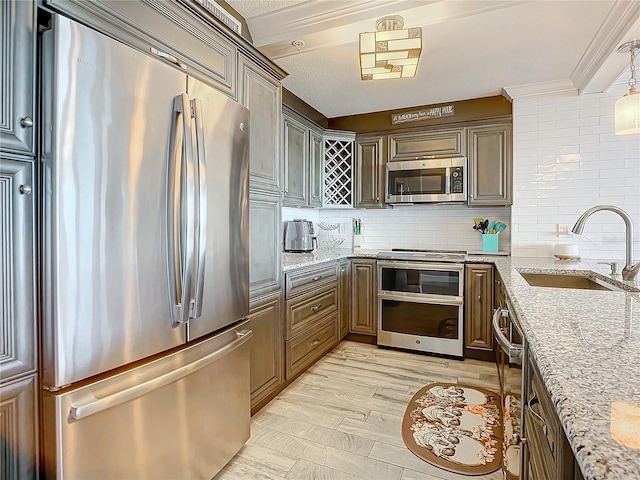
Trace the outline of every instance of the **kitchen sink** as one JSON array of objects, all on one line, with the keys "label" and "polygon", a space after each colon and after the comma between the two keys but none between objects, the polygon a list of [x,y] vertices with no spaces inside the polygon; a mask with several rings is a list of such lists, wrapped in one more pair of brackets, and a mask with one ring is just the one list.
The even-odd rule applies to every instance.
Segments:
[{"label": "kitchen sink", "polygon": [[520,275],[532,286],[540,287],[563,288],[578,289],[601,290],[620,290],[614,286],[595,280],[583,275],[575,274],[534,273],[520,272]]}]

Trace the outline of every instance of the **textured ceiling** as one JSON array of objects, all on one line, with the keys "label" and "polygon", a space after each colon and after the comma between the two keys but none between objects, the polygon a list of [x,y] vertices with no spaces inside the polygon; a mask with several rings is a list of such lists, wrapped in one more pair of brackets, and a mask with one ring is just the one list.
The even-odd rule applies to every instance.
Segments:
[{"label": "textured ceiling", "polygon": [[[246,18],[256,46],[290,74],[282,83],[288,89],[329,118],[354,114],[498,95],[507,87],[533,92],[540,84],[548,91],[558,88],[584,93],[606,90],[628,67],[629,57],[616,52],[617,45],[633,38],[640,38],[640,1],[573,0],[539,1],[384,0],[227,0],[230,5]],[[423,26],[423,49],[416,77],[408,79],[361,81],[359,73],[358,32],[375,31],[375,19],[391,14],[401,14],[405,19],[405,26]],[[299,51],[290,44],[295,39],[306,43]]]}]

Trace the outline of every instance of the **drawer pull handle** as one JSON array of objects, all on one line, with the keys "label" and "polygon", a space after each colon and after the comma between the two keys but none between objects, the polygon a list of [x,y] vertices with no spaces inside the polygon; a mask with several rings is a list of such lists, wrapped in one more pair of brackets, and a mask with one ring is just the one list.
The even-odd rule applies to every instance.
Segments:
[{"label": "drawer pull handle", "polygon": [[312,279],[312,281],[317,281],[321,279],[323,277],[321,276],[314,276]]},{"label": "drawer pull handle", "polygon": [[319,339],[317,339],[315,340],[311,343],[312,348],[313,347],[314,347],[321,343],[321,340]]},{"label": "drawer pull handle", "polygon": [[[537,413],[534,408],[534,405],[539,404],[539,399],[534,395],[528,400],[527,405],[530,412],[533,416],[535,421],[542,427],[543,433],[546,438],[548,435],[548,427],[545,421],[540,414]],[[554,453],[554,442],[548,440],[551,453]]]},{"label": "drawer pull handle", "polygon": [[311,307],[311,311],[315,311],[313,312],[320,310],[322,307],[322,303],[319,303],[319,304],[313,307]]}]

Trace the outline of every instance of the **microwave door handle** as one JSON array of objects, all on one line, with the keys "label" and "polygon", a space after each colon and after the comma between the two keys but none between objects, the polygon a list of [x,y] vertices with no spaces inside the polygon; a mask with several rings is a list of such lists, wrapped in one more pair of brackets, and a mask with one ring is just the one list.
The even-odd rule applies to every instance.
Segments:
[{"label": "microwave door handle", "polygon": [[450,167],[446,167],[445,174],[445,194],[450,196],[451,192],[451,171]]},{"label": "microwave door handle", "polygon": [[202,105],[200,99],[194,99],[191,102],[195,126],[196,140],[195,150],[196,150],[194,170],[196,177],[197,194],[195,198],[196,203],[195,214],[195,244],[194,248],[196,253],[195,262],[195,290],[191,306],[191,318],[199,318],[202,314],[202,307],[206,258],[207,226],[207,186],[206,163]]},{"label": "microwave door handle", "polygon": [[169,274],[173,284],[171,289],[172,319],[172,327],[188,322],[189,315],[190,296],[192,281],[194,223],[194,178],[192,157],[193,153],[189,99],[185,93],[174,98],[174,112],[173,116],[170,143],[170,163],[168,181],[168,205],[167,214],[169,254]]}]

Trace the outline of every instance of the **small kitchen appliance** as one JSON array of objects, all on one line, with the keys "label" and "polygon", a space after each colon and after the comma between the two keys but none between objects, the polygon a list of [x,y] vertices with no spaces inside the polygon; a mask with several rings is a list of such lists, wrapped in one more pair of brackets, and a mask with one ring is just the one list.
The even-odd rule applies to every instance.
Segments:
[{"label": "small kitchen appliance", "polygon": [[390,162],[386,166],[386,196],[385,203],[394,204],[463,202],[467,202],[467,159],[463,157],[452,157],[454,158],[431,159],[424,159]]},{"label": "small kitchen appliance", "polygon": [[312,221],[297,219],[294,220],[285,222],[284,229],[283,243],[285,252],[296,252],[300,253],[305,252],[312,252],[314,249],[314,242],[316,238]]}]

